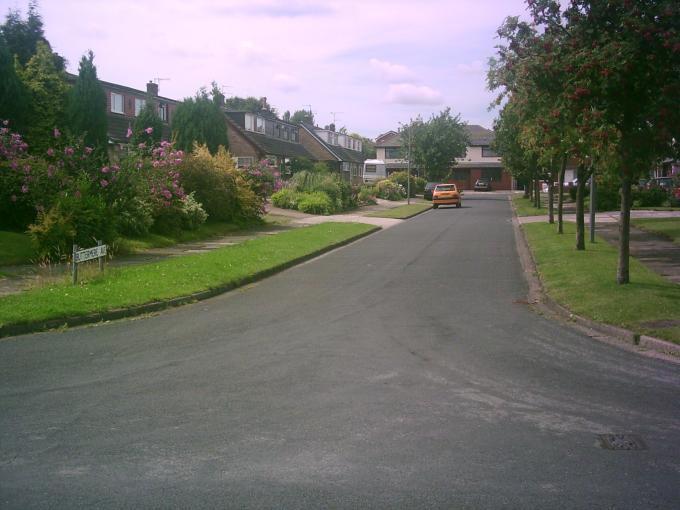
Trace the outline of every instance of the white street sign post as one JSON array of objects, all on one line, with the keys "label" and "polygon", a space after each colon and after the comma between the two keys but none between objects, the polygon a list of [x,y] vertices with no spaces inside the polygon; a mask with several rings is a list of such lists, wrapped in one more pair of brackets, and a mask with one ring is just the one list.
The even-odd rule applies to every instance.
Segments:
[{"label": "white street sign post", "polygon": [[72,269],[72,275],[73,277],[72,282],[74,286],[77,282],[78,274],[78,264],[90,260],[97,258],[99,259],[99,270],[103,272],[103,265],[104,257],[106,257],[107,251],[107,246],[101,243],[103,242],[99,240],[97,242],[97,246],[90,248],[80,250],[77,244],[73,244]]}]

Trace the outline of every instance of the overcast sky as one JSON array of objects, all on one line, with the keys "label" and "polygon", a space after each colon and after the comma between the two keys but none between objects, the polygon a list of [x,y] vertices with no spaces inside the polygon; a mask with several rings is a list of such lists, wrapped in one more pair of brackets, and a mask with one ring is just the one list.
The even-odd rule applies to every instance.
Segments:
[{"label": "overcast sky", "polygon": [[[265,97],[280,112],[312,108],[318,125],[330,124],[334,113],[336,125],[372,138],[420,115],[426,118],[448,106],[466,122],[491,127],[496,112],[486,111],[493,95],[486,90],[485,73],[488,58],[494,54],[495,32],[506,16],[526,13],[523,0],[353,0],[320,2],[308,0],[40,0],[39,5],[47,38],[55,50],[69,61],[68,70],[75,73],[81,56],[89,49],[93,50],[100,79],[144,90],[147,81],[161,77],[160,95],[180,100],[216,80],[227,95]],[[9,7],[26,12],[28,0],[0,0],[4,17]]]}]

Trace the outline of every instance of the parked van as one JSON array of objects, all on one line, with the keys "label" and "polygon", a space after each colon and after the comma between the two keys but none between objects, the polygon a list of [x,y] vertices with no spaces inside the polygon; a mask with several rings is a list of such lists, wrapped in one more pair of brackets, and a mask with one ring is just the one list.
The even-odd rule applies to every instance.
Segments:
[{"label": "parked van", "polygon": [[364,160],[363,171],[363,182],[368,183],[376,182],[387,178],[386,170],[386,166],[383,160],[374,159]]}]

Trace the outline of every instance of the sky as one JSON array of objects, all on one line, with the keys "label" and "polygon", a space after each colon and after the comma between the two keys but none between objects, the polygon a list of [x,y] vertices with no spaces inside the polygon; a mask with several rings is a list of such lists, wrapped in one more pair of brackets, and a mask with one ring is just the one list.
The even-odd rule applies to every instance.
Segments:
[{"label": "sky", "polygon": [[[160,95],[179,100],[194,95],[199,88],[217,81],[226,96],[263,97],[280,112],[312,108],[317,124],[323,126],[335,121],[336,126],[372,139],[420,115],[426,119],[448,107],[464,121],[490,128],[497,111],[487,111],[494,94],[486,89],[487,59],[495,54],[496,30],[507,16],[527,13],[523,0],[350,0],[338,1],[284,0],[40,0],[38,5],[47,38],[56,52],[68,59],[68,71],[75,73],[81,56],[92,49],[100,79],[145,91],[148,80],[159,80]],[[3,18],[9,8],[27,11],[28,0],[0,0]]]}]

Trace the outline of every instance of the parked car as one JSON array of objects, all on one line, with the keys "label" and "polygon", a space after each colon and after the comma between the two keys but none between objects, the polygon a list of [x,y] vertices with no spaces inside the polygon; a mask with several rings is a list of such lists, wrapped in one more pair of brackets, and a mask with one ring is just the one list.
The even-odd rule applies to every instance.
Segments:
[{"label": "parked car", "polygon": [[477,191],[491,191],[491,185],[489,179],[483,178],[478,178],[474,185],[474,190]]},{"label": "parked car", "polygon": [[458,190],[455,184],[437,184],[433,192],[433,208],[436,209],[441,205],[454,205],[458,208],[462,207],[462,201],[461,194]]},{"label": "parked car", "polygon": [[424,188],[424,199],[427,200],[432,200],[433,196],[433,192],[435,188],[439,183],[435,182],[427,182]]},{"label": "parked car", "polygon": [[653,178],[648,181],[647,186],[648,189],[659,188],[670,191],[673,187],[673,177],[656,177],[658,178]]}]

